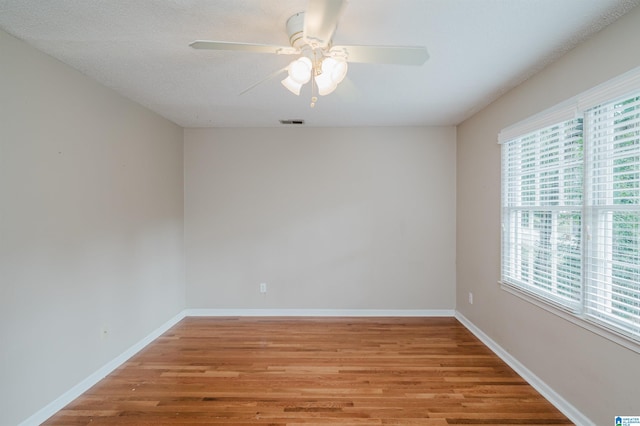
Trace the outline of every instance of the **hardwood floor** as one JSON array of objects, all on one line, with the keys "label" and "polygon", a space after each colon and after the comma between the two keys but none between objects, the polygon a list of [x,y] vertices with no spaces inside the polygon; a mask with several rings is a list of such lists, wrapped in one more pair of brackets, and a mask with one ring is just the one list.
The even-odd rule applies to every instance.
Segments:
[{"label": "hardwood floor", "polygon": [[190,317],[182,321],[99,383],[47,421],[45,425],[160,425],[164,424],[267,425],[307,426],[316,425],[419,425],[438,426],[455,424],[540,425],[573,424],[485,346],[454,318],[238,318]]}]

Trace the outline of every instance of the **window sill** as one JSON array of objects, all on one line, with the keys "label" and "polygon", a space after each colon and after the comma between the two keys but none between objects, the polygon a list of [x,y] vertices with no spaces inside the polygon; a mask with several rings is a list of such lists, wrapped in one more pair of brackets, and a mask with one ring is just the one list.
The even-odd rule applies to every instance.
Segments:
[{"label": "window sill", "polygon": [[640,344],[632,340],[628,337],[624,335],[608,329],[594,322],[582,318],[565,309],[556,306],[549,302],[526,291],[520,289],[502,281],[497,281],[501,289],[534,305],[546,311],[556,315],[572,323],[639,354],[640,352]]}]

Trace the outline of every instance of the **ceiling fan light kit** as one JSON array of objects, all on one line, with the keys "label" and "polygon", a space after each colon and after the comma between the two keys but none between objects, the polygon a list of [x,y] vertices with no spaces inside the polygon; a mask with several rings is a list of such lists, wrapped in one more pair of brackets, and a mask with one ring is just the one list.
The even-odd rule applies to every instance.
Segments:
[{"label": "ceiling fan light kit", "polygon": [[[294,94],[299,95],[302,86],[311,80],[311,76],[313,76],[314,84],[318,91],[318,94],[322,96],[330,94],[336,89],[338,84],[345,78],[348,69],[347,62],[343,59],[336,59],[332,57],[325,57],[324,54],[317,60],[318,52],[314,51],[313,60],[304,55],[291,62],[287,68],[288,76],[281,83]],[[312,96],[315,88],[312,85]]]},{"label": "ceiling fan light kit", "polygon": [[[429,57],[425,46],[332,46],[332,38],[347,0],[309,0],[307,11],[296,13],[287,20],[286,27],[291,47],[285,46],[275,46],[260,44],[202,40],[193,41],[190,46],[196,49],[231,50],[261,53],[291,54],[300,55],[285,68],[288,74],[281,82],[283,86],[296,95],[299,95],[303,85],[311,81],[312,98],[310,106],[314,107],[317,100],[316,94],[323,96],[332,93],[346,76],[349,62],[375,63],[409,65],[422,65]],[[242,92],[243,93],[256,86],[257,84]],[[281,72],[276,72],[270,78]]]},{"label": "ceiling fan light kit", "polygon": [[[310,20],[316,24],[309,23],[304,12],[299,12],[289,18],[286,25],[291,46],[300,51],[301,56],[291,62],[287,68],[288,76],[280,82],[295,95],[300,95],[301,87],[313,78],[312,87],[312,98],[311,107],[315,106],[315,94],[316,88],[319,95],[324,96],[333,92],[346,75],[348,67],[345,56],[329,50],[331,40],[325,42],[318,37],[308,38],[304,27],[317,26],[322,27],[322,23],[315,19]],[[326,34],[333,34],[335,28],[320,32]]]}]

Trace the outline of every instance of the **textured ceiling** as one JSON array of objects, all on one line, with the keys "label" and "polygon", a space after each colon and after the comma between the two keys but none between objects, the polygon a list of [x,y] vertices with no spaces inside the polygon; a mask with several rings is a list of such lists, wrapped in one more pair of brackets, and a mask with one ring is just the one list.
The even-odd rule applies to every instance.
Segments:
[{"label": "textured ceiling", "polygon": [[0,0],[0,28],[184,127],[261,127],[280,126],[278,119],[305,119],[307,126],[355,126],[452,125],[460,122],[638,4],[640,0],[350,0],[334,37],[334,44],[425,45],[431,57],[422,67],[372,64],[350,64],[347,78],[333,94],[320,98],[315,108],[310,108],[310,85],[306,85],[298,98],[279,84],[282,77],[269,79],[242,96],[240,92],[285,66],[292,58],[288,56],[228,51],[197,51],[187,46],[192,40],[205,39],[287,45],[285,23],[288,17],[306,8],[305,0]]}]

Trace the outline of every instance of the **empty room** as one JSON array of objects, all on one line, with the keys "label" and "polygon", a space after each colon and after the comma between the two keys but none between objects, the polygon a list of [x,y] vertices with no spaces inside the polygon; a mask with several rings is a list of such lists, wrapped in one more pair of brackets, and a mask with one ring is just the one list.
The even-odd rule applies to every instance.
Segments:
[{"label": "empty room", "polygon": [[0,425],[157,425],[161,424],[278,425],[640,425],[640,48],[640,0],[111,0],[0,0]]}]

